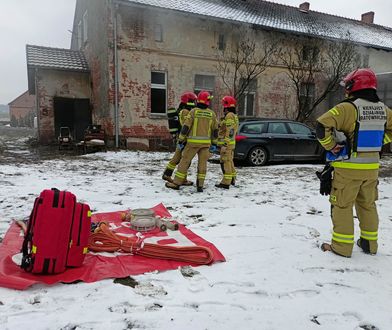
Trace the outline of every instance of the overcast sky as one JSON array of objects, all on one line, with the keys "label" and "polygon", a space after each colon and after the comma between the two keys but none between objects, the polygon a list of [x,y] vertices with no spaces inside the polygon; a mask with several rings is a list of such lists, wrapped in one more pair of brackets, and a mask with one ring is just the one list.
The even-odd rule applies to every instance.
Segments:
[{"label": "overcast sky", "polygon": [[[76,0],[0,0],[0,104],[7,104],[22,93],[27,90],[27,76],[25,48],[26,44],[66,48],[70,48],[71,32]],[[392,27],[392,0],[310,0],[310,9],[317,11],[360,20],[361,14],[370,11],[375,11],[375,23]],[[303,0],[275,0],[275,2],[297,7]]]}]

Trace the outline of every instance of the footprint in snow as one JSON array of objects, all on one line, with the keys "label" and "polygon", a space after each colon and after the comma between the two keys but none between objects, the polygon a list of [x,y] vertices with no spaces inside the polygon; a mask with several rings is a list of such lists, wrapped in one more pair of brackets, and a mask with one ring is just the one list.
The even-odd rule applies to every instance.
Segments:
[{"label": "footprint in snow", "polygon": [[180,267],[180,271],[181,273],[184,277],[185,278],[189,279],[189,285],[190,283],[189,290],[192,292],[200,292],[204,290],[204,287],[208,285],[208,282],[206,278],[197,271],[195,270],[190,266],[183,266],[185,267]]}]

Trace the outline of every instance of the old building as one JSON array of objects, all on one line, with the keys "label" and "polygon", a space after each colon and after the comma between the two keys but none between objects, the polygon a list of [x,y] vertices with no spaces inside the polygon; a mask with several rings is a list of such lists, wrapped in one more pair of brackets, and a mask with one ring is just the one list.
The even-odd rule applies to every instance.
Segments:
[{"label": "old building", "polygon": [[[166,110],[169,106],[177,106],[180,94],[187,90],[199,91],[203,89],[211,91],[214,95],[219,96],[227,92],[217,69],[218,51],[230,47],[235,41],[236,31],[242,28],[251,30],[256,41],[264,40],[267,36],[284,40],[288,48],[293,47],[299,39],[319,39],[331,41],[349,40],[355,43],[360,57],[359,66],[369,66],[378,72],[386,72],[392,65],[392,29],[373,24],[374,12],[365,13],[359,21],[311,11],[309,3],[302,3],[299,8],[258,0],[79,0],[76,5],[71,50],[76,54],[84,54],[90,74],[83,78],[83,87],[74,85],[67,79],[68,96],[89,99],[92,111],[92,121],[102,125],[114,144],[147,149],[156,148],[170,140],[167,127]],[[248,87],[240,103],[239,113],[244,116],[281,117],[291,117],[297,106],[296,97],[286,73],[288,68],[276,60]],[[41,125],[45,122],[54,137],[56,116],[51,99],[57,97],[65,83],[61,83],[62,77],[56,76],[57,89],[47,94],[37,86]],[[47,71],[40,66],[34,76],[38,85],[43,78],[42,73]],[[311,89],[316,93],[323,81],[315,81]],[[321,112],[329,106],[327,98],[319,107]],[[219,112],[219,103],[217,99],[212,106]],[[77,91],[84,94],[71,96]],[[44,96],[46,101],[39,101]]]},{"label": "old building", "polygon": [[16,127],[34,127],[34,119],[36,116],[35,97],[31,95],[26,91],[8,104],[9,106],[9,110],[10,122],[11,126]]}]

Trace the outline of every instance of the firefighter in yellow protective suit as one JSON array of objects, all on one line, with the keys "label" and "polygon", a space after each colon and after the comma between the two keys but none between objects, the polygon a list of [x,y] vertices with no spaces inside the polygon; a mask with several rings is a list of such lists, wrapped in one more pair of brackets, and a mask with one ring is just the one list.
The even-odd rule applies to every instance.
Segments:
[{"label": "firefighter in yellow protective suit", "polygon": [[[333,228],[332,240],[331,244],[323,243],[321,247],[322,251],[331,251],[341,256],[351,257],[354,243],[354,231],[353,208],[355,206],[360,228],[360,237],[357,241],[357,245],[367,254],[376,254],[378,247],[378,227],[379,221],[375,202],[378,198],[378,190],[379,156],[383,144],[391,142],[392,136],[392,111],[380,101],[377,95],[377,81],[374,72],[370,69],[357,69],[346,76],[343,81],[345,88],[347,99],[335,106],[317,119],[317,137],[322,146],[328,150],[330,165],[333,169],[332,185],[327,189],[330,193],[331,213]],[[346,142],[336,139],[334,134],[335,130],[344,133]]]},{"label": "firefighter in yellow protective suit", "polygon": [[235,110],[236,105],[236,101],[234,97],[230,96],[225,96],[222,100],[222,104],[224,108],[224,117],[219,126],[218,143],[218,147],[220,147],[220,162],[223,174],[223,177],[220,183],[215,185],[216,187],[225,189],[229,189],[231,185],[235,185],[236,176],[236,172],[233,159],[234,158],[235,140],[236,135],[238,131],[238,126],[239,124],[238,117]]},{"label": "firefighter in yellow protective suit", "polygon": [[[191,109],[195,107],[197,96],[192,92],[186,92],[181,95],[180,104],[178,109],[168,109],[169,125],[169,130],[173,135],[177,142],[180,133],[182,125],[183,125],[186,117],[189,113]],[[179,163],[181,159],[182,155],[182,150],[177,147],[173,156],[167,165],[165,170],[162,176],[162,179],[169,182],[173,182],[172,174],[175,168]],[[194,183],[185,178],[182,185],[189,186]]]},{"label": "firefighter in yellow protective suit", "polygon": [[[198,157],[197,180],[197,191],[202,193],[207,170],[207,161],[212,151],[216,150],[217,137],[218,133],[218,124],[216,114],[208,107],[212,98],[208,91],[202,91],[198,94],[197,101],[197,107],[191,110],[186,118],[178,140],[179,142],[177,147],[181,150],[183,149],[182,157],[177,169],[173,182],[167,182],[166,187],[177,190],[183,183],[185,179],[192,160],[197,153]],[[186,145],[184,144],[186,140]]]}]

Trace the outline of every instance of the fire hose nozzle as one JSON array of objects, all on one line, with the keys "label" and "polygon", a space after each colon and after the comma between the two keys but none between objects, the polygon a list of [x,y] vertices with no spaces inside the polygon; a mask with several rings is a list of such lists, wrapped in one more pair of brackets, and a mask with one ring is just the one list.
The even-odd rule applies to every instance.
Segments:
[{"label": "fire hose nozzle", "polygon": [[158,226],[161,230],[162,231],[166,231],[168,229],[174,231],[174,230],[178,230],[179,228],[178,224],[176,222],[175,224],[167,220],[159,219],[157,219],[156,222],[157,228]]}]

